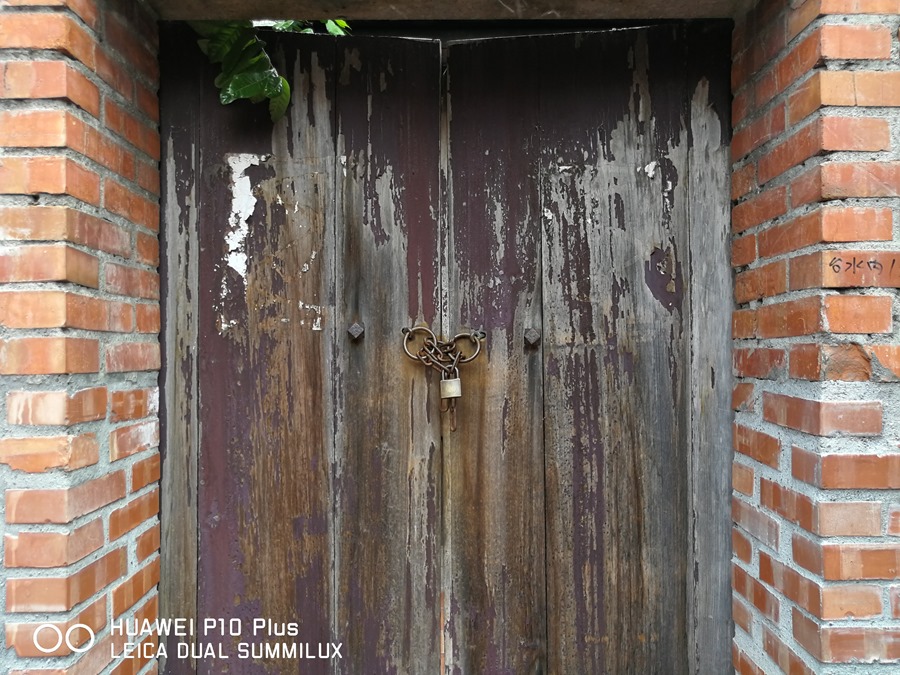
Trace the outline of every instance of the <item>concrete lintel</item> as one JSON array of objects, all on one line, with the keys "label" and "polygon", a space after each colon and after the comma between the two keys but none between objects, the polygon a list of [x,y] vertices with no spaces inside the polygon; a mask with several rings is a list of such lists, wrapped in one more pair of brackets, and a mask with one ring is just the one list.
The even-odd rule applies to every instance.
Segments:
[{"label": "concrete lintel", "polygon": [[738,16],[752,4],[751,0],[438,0],[252,0],[149,0],[163,20],[211,19],[289,18],[300,19],[343,18],[351,20],[482,20],[629,19],[724,18]]}]

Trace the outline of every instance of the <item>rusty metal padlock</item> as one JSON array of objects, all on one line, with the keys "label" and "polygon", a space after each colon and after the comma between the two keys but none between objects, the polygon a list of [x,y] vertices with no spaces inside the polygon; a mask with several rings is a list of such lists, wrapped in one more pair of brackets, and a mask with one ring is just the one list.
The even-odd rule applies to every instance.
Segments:
[{"label": "rusty metal padlock", "polygon": [[440,382],[440,395],[441,399],[455,399],[461,397],[461,379],[460,381],[458,370],[454,370],[452,374],[456,376],[452,378],[446,378],[447,373],[442,373],[442,378]]}]

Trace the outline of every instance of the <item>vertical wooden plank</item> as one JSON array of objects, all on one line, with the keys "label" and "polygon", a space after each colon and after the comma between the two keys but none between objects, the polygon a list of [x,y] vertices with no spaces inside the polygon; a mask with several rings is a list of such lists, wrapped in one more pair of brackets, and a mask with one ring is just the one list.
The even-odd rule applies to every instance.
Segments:
[{"label": "vertical wooden plank", "polygon": [[[243,103],[223,108],[214,96],[206,97],[195,119],[203,119],[202,157],[198,202],[200,210],[199,347],[200,368],[199,611],[204,617],[241,617],[246,632],[238,638],[222,638],[224,651],[234,653],[236,641],[259,643],[271,641],[267,631],[248,635],[254,617],[298,624],[298,642],[327,643],[332,637],[332,554],[330,469],[333,456],[333,416],[330,374],[334,336],[334,211],[333,38],[308,36],[269,42],[292,81],[293,102],[288,117],[273,127],[265,107]],[[254,659],[255,672],[288,672],[296,668],[296,660]],[[330,672],[329,660],[306,662],[304,672]],[[223,664],[209,658],[200,665],[203,672],[218,672]]]},{"label": "vertical wooden plank", "polygon": [[[200,109],[198,92],[205,92],[203,79],[207,71],[195,50],[184,49],[191,39],[186,28],[164,25],[160,38],[160,73],[166,84],[161,93],[161,138],[165,153],[161,168],[163,225],[161,235],[161,276],[165,283],[162,302],[163,334],[163,382],[160,415],[163,431],[162,460],[160,616],[197,618],[197,466],[198,444],[197,298],[196,294],[199,262],[197,192],[197,178],[200,158],[199,127],[192,123],[191,113]],[[173,675],[196,672],[196,664],[191,659],[173,659],[159,664]],[[169,651],[175,654],[175,638],[168,642]]]},{"label": "vertical wooden plank", "polygon": [[[437,42],[357,38],[338,42],[338,150],[340,166],[337,336],[335,497],[337,525],[336,537],[337,635],[346,647],[338,669],[350,674],[380,672],[419,673],[437,672],[440,663],[439,582],[441,449],[435,377],[403,354],[401,329],[419,322],[434,327],[438,320],[439,116],[440,46]],[[346,330],[354,321],[364,323],[365,333],[354,342]]]},{"label": "vertical wooden plank", "polygon": [[689,250],[687,211],[687,124],[683,85],[685,61],[677,28],[664,27],[545,39],[541,50],[548,56],[540,79],[544,151],[541,169],[544,234],[545,409],[547,466],[548,580],[550,673],[664,673],[686,671],[687,475],[690,434],[686,278]]},{"label": "vertical wooden plank", "polygon": [[690,218],[690,293],[691,389],[690,526],[692,544],[689,563],[689,624],[690,672],[698,675],[730,671],[733,628],[731,613],[731,528],[730,507],[732,384],[730,315],[733,305],[729,242],[730,219],[729,180],[730,99],[728,61],[731,25],[727,22],[692,24],[685,33],[690,57],[686,92],[690,100],[689,202]]},{"label": "vertical wooden plank", "polygon": [[448,45],[447,119],[449,123],[449,237],[446,290],[449,334],[479,328],[488,332],[483,355],[460,369],[463,394],[458,407],[458,430],[453,432],[444,420],[444,611],[445,669],[449,673],[540,673],[546,668],[541,346],[525,347],[525,330],[541,331],[540,260],[540,204],[537,180],[537,97],[533,82],[541,55],[533,39],[497,39]]}]

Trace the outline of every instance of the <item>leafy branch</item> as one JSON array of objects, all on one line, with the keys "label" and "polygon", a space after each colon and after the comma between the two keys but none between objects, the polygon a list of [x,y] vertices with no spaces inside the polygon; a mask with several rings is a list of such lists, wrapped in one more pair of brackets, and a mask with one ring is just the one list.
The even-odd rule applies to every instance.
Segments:
[{"label": "leafy branch", "polygon": [[[258,37],[258,28],[269,28],[280,32],[315,33],[315,23],[308,21],[192,21],[188,24],[202,37],[197,41],[200,48],[213,64],[221,64],[221,70],[215,81],[221,104],[226,105],[238,99],[248,99],[256,104],[268,99],[271,118],[274,122],[284,116],[290,101],[290,87],[288,81],[277,71],[265,49],[266,43]],[[340,36],[348,34],[349,26],[346,21],[338,19],[321,21],[328,34]]]}]

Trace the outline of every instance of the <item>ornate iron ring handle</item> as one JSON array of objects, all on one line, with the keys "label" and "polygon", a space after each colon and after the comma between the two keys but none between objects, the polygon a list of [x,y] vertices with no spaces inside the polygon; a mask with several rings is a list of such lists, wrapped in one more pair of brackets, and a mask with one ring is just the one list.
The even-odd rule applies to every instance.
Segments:
[{"label": "ornate iron ring handle", "polygon": [[459,364],[467,363],[473,361],[480,353],[482,345],[482,341],[486,338],[486,332],[478,330],[470,333],[460,333],[453,337],[450,342],[459,354],[463,353],[456,347],[456,343],[461,339],[468,338],[475,344],[475,350],[469,357],[461,357],[459,360]]},{"label": "ornate iron ring handle", "polygon": [[403,327],[402,332],[405,336],[403,347],[404,351],[409,358],[415,361],[421,361],[420,357],[411,353],[408,347],[408,343],[412,341],[416,333],[424,333],[426,340],[430,338],[434,344],[438,343],[436,337],[430,329],[424,326],[417,326],[410,329],[410,328]]}]

